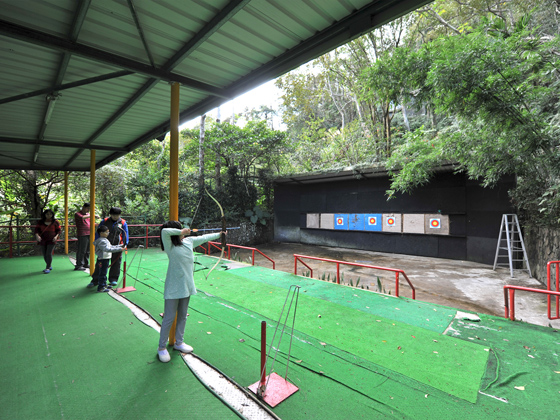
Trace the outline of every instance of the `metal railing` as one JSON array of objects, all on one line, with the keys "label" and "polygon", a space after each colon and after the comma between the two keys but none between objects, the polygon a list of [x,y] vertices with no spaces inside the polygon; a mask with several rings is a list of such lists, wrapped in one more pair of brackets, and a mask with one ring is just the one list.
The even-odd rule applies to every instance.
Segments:
[{"label": "metal railing", "polygon": [[394,272],[395,274],[395,296],[399,298],[399,276],[402,274],[411,288],[412,290],[412,299],[415,299],[415,289],[404,271],[400,269],[382,267],[365,264],[334,260],[325,258],[315,257],[297,254],[294,254],[294,274],[297,274],[297,265],[299,261],[310,270],[310,277],[313,278],[313,269],[302,260],[303,258],[333,263],[336,263],[336,278],[337,284],[340,284],[340,265],[347,265],[365,268],[369,268],[378,270]]},{"label": "metal railing", "polygon": [[[7,240],[5,241],[0,241],[0,246],[4,245],[8,245],[8,254],[9,258],[13,258],[14,248],[17,248],[19,255],[19,245],[32,245],[37,244],[34,235],[35,225],[0,225],[0,229],[8,229]],[[143,240],[146,250],[149,246],[149,239],[159,239],[159,232],[160,224],[129,224],[129,242],[134,239]],[[145,228],[145,234],[141,235],[132,235],[131,230],[136,227]],[[21,236],[19,233],[22,229],[27,232],[27,236],[33,239],[17,239]],[[61,224],[61,238],[58,243],[64,243],[64,239],[63,239],[66,226]],[[149,228],[157,228],[157,235],[150,235]],[[69,225],[70,232],[75,233],[76,225]],[[68,241],[71,242],[76,242],[78,238],[69,236]],[[16,233],[14,236],[14,229]]]},{"label": "metal railing", "polygon": [[[251,265],[255,266],[255,254],[256,252],[265,258],[272,262],[273,267],[271,268],[275,269],[275,261],[263,253],[259,250],[253,247],[249,247],[238,245],[226,244],[227,250],[227,259],[231,259],[231,250],[232,248],[249,250],[252,251],[252,263]],[[205,255],[210,255],[212,249],[214,248],[221,251],[220,242],[215,242],[211,241],[207,243],[209,248],[207,248],[202,245],[198,246],[204,250]]]},{"label": "metal railing", "polygon": [[[552,292],[551,281],[551,267],[555,265],[555,281],[556,279],[555,290],[556,292],[560,292],[560,261],[549,261],[547,264],[547,290]],[[556,316],[552,318],[551,309],[551,301],[552,295],[548,293],[547,300],[547,304],[548,318],[552,320],[555,319],[560,319],[560,297],[557,295],[555,299],[556,303]]]},{"label": "metal railing", "polygon": [[[505,318],[508,318],[513,321],[515,320],[515,290],[534,293],[547,294],[547,315],[550,320],[560,319],[560,291],[559,287],[560,283],[560,274],[559,270],[560,266],[560,261],[549,261],[547,264],[547,290],[520,286],[509,285],[505,285],[504,288]],[[555,265],[556,290],[552,290],[551,286],[551,267]],[[556,316],[552,316],[551,300],[553,296],[555,296],[556,304]]]}]

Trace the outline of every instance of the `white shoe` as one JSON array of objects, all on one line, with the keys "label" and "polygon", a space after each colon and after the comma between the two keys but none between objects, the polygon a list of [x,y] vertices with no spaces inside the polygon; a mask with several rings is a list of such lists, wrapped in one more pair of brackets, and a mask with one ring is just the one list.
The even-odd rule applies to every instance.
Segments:
[{"label": "white shoe", "polygon": [[174,345],[174,349],[179,351],[183,353],[191,353],[193,352],[193,348],[190,346],[184,343],[178,344],[177,343]]},{"label": "white shoe", "polygon": [[158,349],[158,357],[161,362],[166,363],[170,361],[171,359],[171,358],[166,348],[162,350]]}]

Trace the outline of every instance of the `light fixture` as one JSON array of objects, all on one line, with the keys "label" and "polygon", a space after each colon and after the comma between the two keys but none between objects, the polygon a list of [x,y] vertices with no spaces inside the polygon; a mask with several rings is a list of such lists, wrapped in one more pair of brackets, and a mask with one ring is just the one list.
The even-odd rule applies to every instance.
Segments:
[{"label": "light fixture", "polygon": [[46,100],[48,103],[47,110],[44,119],[44,124],[48,124],[52,115],[53,109],[54,111],[55,101],[62,95],[58,94],[49,94],[46,96]]}]

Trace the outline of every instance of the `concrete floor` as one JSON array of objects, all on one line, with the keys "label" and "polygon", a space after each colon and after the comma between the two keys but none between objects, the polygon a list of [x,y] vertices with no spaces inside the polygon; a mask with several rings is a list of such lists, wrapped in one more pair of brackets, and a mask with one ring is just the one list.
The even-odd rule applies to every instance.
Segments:
[{"label": "concrete floor", "polygon": [[[498,268],[494,272],[492,266],[472,262],[366,251],[289,243],[269,243],[255,247],[275,261],[277,270],[294,273],[294,254],[310,256],[404,270],[416,290],[416,299],[461,309],[503,317],[505,315],[503,286],[507,284],[535,288],[546,289],[541,283],[530,277],[526,271],[516,270],[512,279],[508,268]],[[515,319],[539,325],[560,328],[560,320],[549,320],[547,316],[547,298],[543,294],[515,291]],[[341,265],[340,271],[344,277],[343,284],[355,284],[359,278],[359,287],[377,291],[379,278],[385,291],[395,294],[395,274],[391,272]],[[330,277],[331,281],[336,275],[336,264],[303,259],[313,270],[313,278]],[[251,263],[250,251],[232,249],[232,259]],[[411,297],[411,290],[405,280],[400,279],[400,296]],[[255,265],[271,268],[271,263],[256,252]],[[298,275],[308,270],[298,262]]]}]

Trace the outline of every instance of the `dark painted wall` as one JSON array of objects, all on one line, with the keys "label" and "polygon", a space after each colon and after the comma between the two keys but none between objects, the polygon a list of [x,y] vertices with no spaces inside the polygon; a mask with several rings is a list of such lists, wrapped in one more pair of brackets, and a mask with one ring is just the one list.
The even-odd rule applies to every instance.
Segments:
[{"label": "dark painted wall", "polygon": [[[502,215],[513,212],[507,191],[514,186],[514,178],[503,179],[495,188],[482,188],[476,181],[468,180],[463,174],[439,173],[428,185],[418,188],[411,194],[400,195],[388,201],[385,193],[390,187],[389,179],[385,177],[314,184],[284,184],[275,186],[275,241],[290,242],[415,255],[464,260],[493,264]],[[430,235],[424,234],[341,231],[306,228],[306,213],[387,213],[441,213],[450,216],[450,235]]]}]

